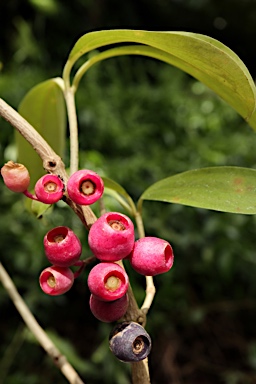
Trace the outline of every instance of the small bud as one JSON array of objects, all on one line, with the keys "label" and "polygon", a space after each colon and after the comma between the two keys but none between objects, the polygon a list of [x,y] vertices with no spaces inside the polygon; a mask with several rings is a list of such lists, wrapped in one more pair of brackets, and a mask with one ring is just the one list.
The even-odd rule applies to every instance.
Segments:
[{"label": "small bud", "polygon": [[1,173],[5,184],[7,188],[14,192],[18,193],[22,193],[27,190],[30,182],[30,177],[29,173],[27,169],[23,164],[15,163],[12,161],[8,161],[1,169]]}]

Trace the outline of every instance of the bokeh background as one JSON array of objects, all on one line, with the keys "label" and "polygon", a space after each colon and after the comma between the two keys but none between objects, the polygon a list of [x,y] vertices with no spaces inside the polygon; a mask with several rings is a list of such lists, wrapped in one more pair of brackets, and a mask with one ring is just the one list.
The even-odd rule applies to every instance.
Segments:
[{"label": "bokeh background", "polygon": [[[171,204],[145,202],[143,215],[146,234],[166,238],[174,247],[175,265],[169,273],[155,278],[157,293],[148,317],[147,328],[153,339],[153,349],[149,360],[152,383],[181,384],[256,384],[256,290],[255,217],[221,213]],[[256,134],[234,111],[202,84],[180,71],[166,64],[149,59],[136,57],[121,57],[105,61],[91,69],[82,80],[77,96],[80,137],[80,166],[93,169],[123,185],[135,201],[149,185],[169,175],[195,168],[224,165],[256,168]],[[52,77],[60,76],[68,54],[74,43],[82,34],[94,30],[121,28],[156,30],[178,30],[202,33],[218,39],[234,50],[246,64],[251,73],[255,77],[256,0],[131,0],[124,2],[113,0],[74,0],[67,2],[56,0],[0,0],[0,96],[16,108],[27,91],[38,83]],[[127,384],[131,382],[129,366],[117,361],[108,350],[108,335],[113,325],[102,323],[93,318],[88,305],[89,294],[86,281],[87,272],[76,281],[71,291],[60,297],[47,297],[39,288],[38,275],[48,264],[43,252],[42,238],[48,230],[57,225],[70,225],[79,236],[84,246],[84,257],[89,255],[86,231],[70,209],[60,204],[38,221],[27,209],[23,198],[8,191],[0,179],[0,258],[32,311],[41,324],[78,371],[86,383]],[[66,381],[25,327],[20,317],[6,293],[0,285],[0,384],[18,384],[65,383]],[[15,158],[14,132],[11,126],[1,119],[0,140],[0,164]],[[127,266],[136,297],[140,304],[144,297],[144,279],[131,271]],[[109,197],[105,202],[109,210],[123,210]],[[68,164],[68,148],[65,159]]]}]

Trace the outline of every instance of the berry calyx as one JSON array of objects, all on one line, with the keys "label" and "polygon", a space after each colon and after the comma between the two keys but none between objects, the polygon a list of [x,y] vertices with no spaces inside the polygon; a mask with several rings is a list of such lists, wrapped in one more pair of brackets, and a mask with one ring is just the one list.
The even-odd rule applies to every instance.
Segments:
[{"label": "berry calyx", "polygon": [[104,190],[104,186],[103,181],[97,173],[93,171],[83,169],[85,170],[80,170],[72,174],[67,183],[67,189],[70,199],[75,203],[81,205],[90,205],[97,201],[102,195]]},{"label": "berry calyx", "polygon": [[116,212],[109,212],[104,214],[94,223],[90,229],[88,237],[88,242],[91,249],[94,254],[99,260],[106,261],[118,261],[128,256],[133,248],[135,239],[134,232],[134,227],[130,218],[123,214]]},{"label": "berry calyx", "polygon": [[90,300],[89,303],[92,314],[99,320],[103,322],[107,322],[107,323],[116,321],[118,320],[125,315],[126,312],[128,307],[128,296],[126,293],[125,295],[118,299],[113,301],[103,301],[98,299],[93,295],[90,296]]},{"label": "berry calyx", "polygon": [[81,243],[79,239],[71,229],[65,226],[59,226],[49,231],[45,236],[43,241],[45,253],[47,258],[49,262],[57,266],[63,267],[67,267],[72,265],[77,262],[81,254],[82,250]]},{"label": "berry calyx", "polygon": [[125,295],[128,289],[129,281],[128,275],[125,271],[120,265],[113,263],[103,262],[98,264],[92,268],[88,276],[88,286],[90,291],[97,299],[105,301],[111,301],[116,300],[120,298]]},{"label": "berry calyx", "polygon": [[47,174],[40,178],[37,182],[35,186],[35,194],[40,202],[47,204],[53,204],[60,200],[63,196],[64,189],[64,185],[63,183],[57,175],[51,174]]},{"label": "berry calyx", "polygon": [[109,345],[110,349],[115,356],[120,360],[124,362],[136,362],[140,361],[144,359],[149,355],[151,348],[151,339],[149,335],[141,325],[137,323],[133,322],[124,322],[116,325],[110,334],[109,339]]},{"label": "berry calyx", "polygon": [[1,174],[3,178],[4,182],[8,189],[9,189],[14,192],[18,193],[22,193],[28,189],[30,181],[30,177],[29,173],[27,169],[24,165],[19,163],[15,163],[12,161],[8,161],[1,169]]},{"label": "berry calyx", "polygon": [[153,276],[159,274],[169,271],[173,264],[174,256],[172,248],[170,244],[166,241],[162,239],[154,237],[145,237],[140,239],[135,242],[133,250],[129,257],[130,263],[134,270],[143,275],[149,276]]},{"label": "berry calyx", "polygon": [[39,281],[41,288],[46,294],[55,296],[63,294],[69,290],[72,286],[74,281],[74,275],[70,268],[63,268],[56,266],[52,266],[43,270],[40,275]]}]

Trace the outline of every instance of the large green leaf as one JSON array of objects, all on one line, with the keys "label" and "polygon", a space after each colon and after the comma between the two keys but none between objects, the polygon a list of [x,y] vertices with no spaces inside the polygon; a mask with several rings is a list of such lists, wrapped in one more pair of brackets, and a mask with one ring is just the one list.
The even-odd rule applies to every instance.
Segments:
[{"label": "large green leaf", "polygon": [[[110,30],[108,31],[91,32],[84,35],[79,39],[71,51],[66,65],[64,71],[64,75],[67,75],[76,61],[83,55],[91,50],[111,44],[131,42],[146,45],[148,50],[143,53],[140,52],[141,46],[134,46],[134,54],[144,54],[162,60],[179,68],[193,76],[205,84],[228,103],[249,122],[255,108],[256,92],[254,83],[248,70],[244,64],[236,54],[223,44],[216,40],[203,35],[185,32],[155,32],[135,30]],[[252,127],[256,129],[256,123],[254,118],[251,122]]]},{"label": "large green leaf", "polygon": [[233,167],[213,167],[211,168],[206,168],[189,171],[160,180],[148,188],[141,196],[138,205],[140,206],[143,200],[155,200],[164,202],[181,204],[196,207],[209,209],[226,212],[246,214],[256,214],[256,170],[247,168]]},{"label": "large green leaf", "polygon": [[[55,79],[50,79],[39,84],[30,90],[25,96],[21,102],[18,111],[42,136],[56,152],[62,157],[64,153],[66,122],[65,104],[63,94]],[[35,151],[27,141],[18,133],[16,133],[16,139],[18,154],[18,161],[26,166],[29,170],[31,177],[31,187],[33,187],[38,178],[44,173],[41,160]]]}]

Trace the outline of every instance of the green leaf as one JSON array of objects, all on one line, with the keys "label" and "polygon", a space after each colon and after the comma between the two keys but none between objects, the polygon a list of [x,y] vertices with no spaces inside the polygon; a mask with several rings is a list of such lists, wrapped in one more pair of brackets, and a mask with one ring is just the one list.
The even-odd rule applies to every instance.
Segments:
[{"label": "green leaf", "polygon": [[36,216],[37,219],[41,219],[48,210],[52,211],[52,205],[45,204],[35,200],[32,200],[30,210],[31,208],[32,213]]},{"label": "green leaf", "polygon": [[102,177],[104,184],[104,193],[105,193],[111,196],[117,200],[130,214],[134,214],[136,210],[135,205],[132,199],[123,187],[114,181],[106,177]]},{"label": "green leaf", "polygon": [[[145,49],[141,45],[133,47],[133,53],[129,51],[129,54],[142,54],[162,60],[177,67],[186,72],[205,84],[221,97],[237,111],[242,116],[249,122],[255,109],[256,95],[256,89],[252,78],[247,68],[237,55],[231,50],[223,44],[216,40],[203,35],[185,32],[156,32],[133,30],[110,30],[106,31],[93,32],[83,35],[77,42],[70,53],[67,64],[64,70],[64,75],[67,75],[76,61],[83,55],[92,50],[111,44],[132,42],[145,45]],[[256,123],[254,118],[250,123],[253,128],[256,129]]]},{"label": "green leaf", "polygon": [[[39,84],[30,90],[25,96],[21,102],[18,111],[42,136],[46,140],[56,153],[63,157],[64,151],[66,128],[66,116],[64,99],[62,91],[59,85],[55,79],[50,79]],[[42,161],[30,144],[18,133],[16,133],[16,141],[18,153],[18,162],[23,163],[29,170],[31,178],[31,187],[33,187],[36,181],[45,173],[42,166]]]},{"label": "green leaf", "polygon": [[256,214],[256,170],[247,168],[233,167],[213,167],[211,168],[206,168],[189,171],[166,178],[157,182],[148,188],[142,195],[137,205],[141,205],[143,200],[155,200],[164,202],[181,204],[195,207],[215,210],[225,212],[247,214]]}]

